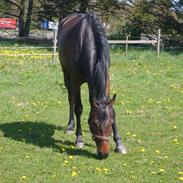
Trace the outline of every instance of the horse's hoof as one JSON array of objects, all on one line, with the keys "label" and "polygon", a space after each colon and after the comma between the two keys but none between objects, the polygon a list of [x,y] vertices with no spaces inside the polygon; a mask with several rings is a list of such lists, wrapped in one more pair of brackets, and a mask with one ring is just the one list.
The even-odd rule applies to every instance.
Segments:
[{"label": "horse's hoof", "polygon": [[115,152],[123,154],[127,154],[127,150],[125,146],[123,145],[116,147]]},{"label": "horse's hoof", "polygon": [[80,142],[78,143],[76,143],[75,147],[76,145],[76,148],[82,149],[84,147],[84,143]]},{"label": "horse's hoof", "polygon": [[66,134],[68,134],[69,135],[74,133],[74,131],[72,130],[66,130]]}]

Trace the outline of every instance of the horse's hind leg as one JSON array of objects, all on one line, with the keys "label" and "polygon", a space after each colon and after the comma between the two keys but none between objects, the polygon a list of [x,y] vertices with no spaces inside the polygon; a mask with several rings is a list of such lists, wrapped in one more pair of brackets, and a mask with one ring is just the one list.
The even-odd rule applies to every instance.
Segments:
[{"label": "horse's hind leg", "polygon": [[84,144],[83,139],[82,141],[82,136],[81,121],[81,115],[83,111],[83,108],[81,100],[80,91],[80,87],[78,91],[77,91],[75,103],[75,113],[77,122],[76,133],[76,143],[75,141],[76,147],[81,148],[83,148]]},{"label": "horse's hind leg", "polygon": [[68,91],[69,109],[70,107],[69,111],[70,109],[69,115],[69,119],[68,126],[66,130],[66,133],[69,134],[73,133],[74,131],[73,132],[75,124],[74,119],[74,113],[75,101],[75,97],[73,93],[72,86],[73,88],[72,83],[70,73],[68,72],[63,68],[64,79],[65,85]]},{"label": "horse's hind leg", "polygon": [[116,144],[116,148],[115,151],[123,154],[127,154],[127,152],[126,147],[122,144],[121,139],[118,132],[117,127],[115,119],[112,125],[113,133],[114,137],[113,138]]}]

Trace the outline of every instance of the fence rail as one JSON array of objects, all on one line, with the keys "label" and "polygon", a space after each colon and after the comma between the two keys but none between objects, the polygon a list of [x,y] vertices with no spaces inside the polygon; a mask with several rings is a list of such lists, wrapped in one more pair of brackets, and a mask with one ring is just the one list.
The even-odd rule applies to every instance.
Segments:
[{"label": "fence rail", "polygon": [[127,40],[110,40],[108,41],[110,45],[111,44],[126,44],[126,55],[128,55],[128,44],[149,44],[156,45],[157,49],[157,53],[158,57],[160,55],[160,51],[161,37],[161,31],[162,30],[158,29],[157,39],[155,40],[129,40],[129,36],[127,34],[126,39]]},{"label": "fence rail", "polygon": [[[0,56],[8,56],[6,55],[11,56],[53,56],[53,54],[0,54]],[[56,53],[56,55],[57,55],[57,54]]]},{"label": "fence rail", "polygon": [[[109,40],[108,43],[111,44],[115,45],[124,44],[126,45],[126,55],[128,55],[128,45],[131,44],[147,44],[156,45],[157,49],[157,54],[159,57],[160,51],[161,35],[160,28],[158,31],[157,39],[155,40],[129,40],[129,38],[130,37],[126,36],[126,40]],[[31,47],[33,46],[27,47],[18,47],[18,49],[48,49],[52,49],[52,54],[38,54],[34,53],[30,54],[26,53],[17,54],[11,53],[0,54],[0,56],[7,56],[5,55],[12,56],[33,56],[31,55],[40,56],[52,56],[52,59],[53,63],[56,63],[56,55],[59,55],[56,52],[57,47],[56,44],[57,41],[56,36],[57,32],[55,29],[53,36],[53,46],[51,47],[46,46],[44,47]],[[10,49],[8,50],[17,49],[16,47],[0,47],[0,50],[5,49]]]},{"label": "fence rail", "polygon": [[30,47],[32,46],[28,47],[13,47],[9,46],[11,47],[0,47],[0,50],[5,49],[52,49],[55,47],[45,47],[47,46],[43,47],[37,47],[39,46]]},{"label": "fence rail", "polygon": [[109,40],[108,43],[111,44],[153,44],[151,45],[156,44],[157,44],[157,40]]}]

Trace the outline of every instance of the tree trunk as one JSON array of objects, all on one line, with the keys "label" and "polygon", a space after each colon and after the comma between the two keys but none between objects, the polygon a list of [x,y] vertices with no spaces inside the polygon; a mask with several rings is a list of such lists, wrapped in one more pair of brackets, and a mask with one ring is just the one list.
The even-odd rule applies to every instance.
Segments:
[{"label": "tree trunk", "polygon": [[20,7],[21,5],[20,13],[18,17],[19,27],[19,37],[27,37],[29,36],[30,28],[31,20],[32,12],[33,4],[33,0],[29,0],[27,10],[26,19],[25,16],[25,0],[21,0],[21,2]]},{"label": "tree trunk", "polygon": [[64,6],[65,0],[61,0],[63,1],[58,1],[59,11],[59,22],[61,22],[61,21],[64,17]]},{"label": "tree trunk", "polygon": [[24,20],[25,12],[25,0],[21,0],[20,5],[20,12],[18,17],[18,21],[19,33],[19,37],[24,37],[24,28],[25,24]]},{"label": "tree trunk", "polygon": [[24,35],[24,12],[21,11],[19,16],[18,19],[18,23],[19,33],[19,37],[23,37]]},{"label": "tree trunk", "polygon": [[33,1],[34,0],[29,0],[28,7],[28,9],[26,19],[24,31],[24,37],[28,37],[30,32],[31,17],[32,15]]}]

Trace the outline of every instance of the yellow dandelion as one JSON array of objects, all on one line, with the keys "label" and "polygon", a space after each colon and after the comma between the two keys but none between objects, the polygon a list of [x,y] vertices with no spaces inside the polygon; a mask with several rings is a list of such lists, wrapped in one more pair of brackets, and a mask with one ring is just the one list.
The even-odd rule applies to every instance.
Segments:
[{"label": "yellow dandelion", "polygon": [[96,171],[101,172],[102,171],[101,168],[97,167],[96,170]]},{"label": "yellow dandelion", "polygon": [[177,129],[177,126],[175,125],[173,125],[173,129]]},{"label": "yellow dandelion", "polygon": [[108,169],[107,168],[103,168],[104,173],[108,173]]},{"label": "yellow dandelion", "polygon": [[64,162],[64,166],[67,166],[68,165],[68,161],[66,159]]},{"label": "yellow dandelion", "polygon": [[77,169],[77,167],[72,167],[72,169]]},{"label": "yellow dandelion", "polygon": [[75,158],[73,156],[69,156],[69,159],[73,160],[71,159]]},{"label": "yellow dandelion", "polygon": [[150,173],[154,175],[157,173],[153,171],[153,172]]},{"label": "yellow dandelion", "polygon": [[127,109],[126,112],[128,114],[132,114],[132,111]]},{"label": "yellow dandelion", "polygon": [[178,142],[178,139],[174,138],[176,139],[173,139],[173,142]]},{"label": "yellow dandelion", "polygon": [[145,152],[145,148],[143,146],[140,151],[143,152]]},{"label": "yellow dandelion", "polygon": [[29,159],[31,157],[28,155],[26,155],[26,159]]},{"label": "yellow dandelion", "polygon": [[68,161],[66,160],[64,160],[64,164],[68,164]]},{"label": "yellow dandelion", "polygon": [[154,164],[154,161],[152,159],[150,162],[150,165]]},{"label": "yellow dandelion", "polygon": [[183,175],[183,172],[178,172],[179,175]]},{"label": "yellow dandelion", "polygon": [[158,150],[154,151],[157,153],[155,154],[160,154],[160,151]]},{"label": "yellow dandelion", "polygon": [[132,137],[136,138],[134,137],[138,136],[136,134],[132,134]]},{"label": "yellow dandelion", "polygon": [[178,177],[178,180],[183,181],[183,177],[181,176],[182,177]]},{"label": "yellow dandelion", "polygon": [[26,176],[22,176],[21,178],[22,180],[26,180],[28,178]]},{"label": "yellow dandelion", "polygon": [[141,143],[141,140],[139,138],[138,141],[137,139],[138,143]]},{"label": "yellow dandelion", "polygon": [[176,138],[172,140],[173,143],[178,144],[179,144],[178,139]]},{"label": "yellow dandelion", "polygon": [[165,172],[165,171],[162,167],[160,170],[159,168],[159,173],[161,173]]},{"label": "yellow dandelion", "polygon": [[77,172],[73,171],[71,175],[73,177],[74,177],[78,176]]},{"label": "yellow dandelion", "polygon": [[20,107],[22,104],[20,103],[16,104]]},{"label": "yellow dandelion", "polygon": [[33,106],[37,106],[37,105],[34,101],[33,104],[32,102]]},{"label": "yellow dandelion", "polygon": [[131,135],[131,132],[127,132],[127,135]]},{"label": "yellow dandelion", "polygon": [[63,151],[61,152],[65,152],[65,148],[60,149]]}]

